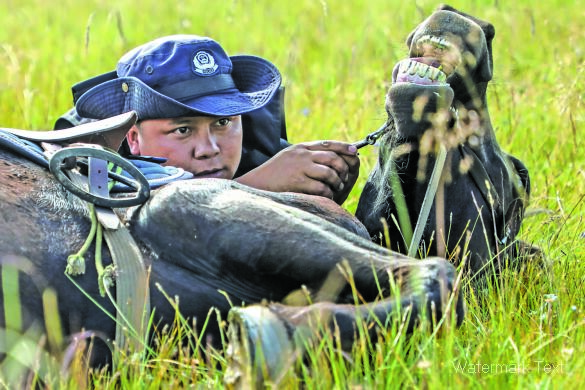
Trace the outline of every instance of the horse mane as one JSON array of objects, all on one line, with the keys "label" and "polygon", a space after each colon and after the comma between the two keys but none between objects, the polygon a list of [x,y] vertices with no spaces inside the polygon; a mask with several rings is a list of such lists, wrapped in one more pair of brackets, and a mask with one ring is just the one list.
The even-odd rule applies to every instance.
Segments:
[{"label": "horse mane", "polygon": [[54,210],[55,214],[59,214],[72,211],[79,214],[84,215],[89,218],[89,210],[86,204],[73,194],[67,191],[59,185],[43,185],[40,190],[35,194],[36,198],[35,200],[39,207]]},{"label": "horse mane", "polygon": [[392,153],[395,147],[403,141],[396,131],[395,122],[393,116],[389,114],[386,126],[387,130],[378,141],[379,153],[378,162],[370,175],[369,181],[374,185],[376,192],[376,196],[372,205],[372,215],[385,214],[388,210],[383,209],[389,207],[388,198],[390,200],[393,192],[390,179],[393,172],[396,172],[396,161]]}]

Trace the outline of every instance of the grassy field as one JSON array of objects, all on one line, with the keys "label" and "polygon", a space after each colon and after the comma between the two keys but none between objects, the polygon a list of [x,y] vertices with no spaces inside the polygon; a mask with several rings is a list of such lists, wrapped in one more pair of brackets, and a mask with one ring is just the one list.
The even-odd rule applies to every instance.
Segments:
[{"label": "grassy field", "polygon": [[[542,247],[551,265],[545,272],[532,270],[504,275],[501,285],[487,292],[488,305],[481,307],[470,298],[468,317],[461,327],[437,335],[422,331],[407,342],[396,330],[390,330],[386,342],[368,353],[357,351],[351,363],[330,351],[327,359],[316,350],[303,377],[308,388],[552,388],[577,389],[585,383],[585,155],[585,119],[585,9],[576,1],[486,1],[460,0],[449,4],[493,23],[496,29],[494,44],[495,77],[488,91],[492,119],[501,147],[523,160],[532,174],[532,199],[521,237]],[[3,0],[0,4],[0,108],[0,127],[49,130],[57,117],[71,106],[70,86],[77,81],[112,70],[121,54],[133,47],[161,35],[185,33],[211,36],[221,42],[230,54],[251,53],[269,58],[282,72],[287,89],[286,110],[289,138],[294,142],[317,139],[358,140],[385,121],[384,100],[393,65],[406,54],[404,40],[410,30],[439,4],[433,1],[365,0],[292,0],[144,1]],[[132,361],[116,376],[124,388],[184,387],[197,383],[203,387],[223,387],[223,358],[215,353],[211,365],[185,352],[171,353],[172,341],[160,351],[160,359],[145,364]],[[375,163],[376,151],[372,148],[363,151],[361,176],[345,207],[353,212],[367,176]],[[63,387],[86,386],[74,369],[67,374],[60,374]],[[98,388],[112,386],[115,380],[105,376],[95,381]],[[282,382],[293,386],[294,378]]]}]

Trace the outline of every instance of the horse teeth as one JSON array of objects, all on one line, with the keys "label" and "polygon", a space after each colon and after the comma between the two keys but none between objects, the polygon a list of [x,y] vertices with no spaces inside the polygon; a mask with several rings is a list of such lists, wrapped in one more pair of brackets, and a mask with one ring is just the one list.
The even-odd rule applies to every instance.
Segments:
[{"label": "horse teeth", "polygon": [[408,74],[413,75],[415,75],[417,73],[418,63],[414,62],[411,62],[411,66],[409,66],[408,73]]},{"label": "horse teeth", "polygon": [[428,74],[428,78],[434,81],[436,79],[437,75],[437,69],[435,68],[429,67]]},{"label": "horse teeth", "polygon": [[431,35],[425,35],[423,36],[417,40],[417,46],[421,46],[425,44],[429,44],[438,49],[443,50],[444,50],[451,47],[451,43],[444,38]]},{"label": "horse teeth", "polygon": [[401,73],[407,73],[409,68],[410,68],[411,64],[411,62],[409,61],[401,61],[399,67],[398,72]]},{"label": "horse teeth", "polygon": [[418,69],[417,73],[421,78],[425,78],[429,70],[429,67],[425,64],[420,63],[419,67],[418,65]]},{"label": "horse teeth", "polygon": [[432,74],[431,76],[432,80],[436,81],[438,80],[442,81],[446,81],[446,79],[445,75],[440,69],[436,68],[431,68],[432,70]]},{"label": "horse teeth", "polygon": [[446,75],[441,70],[441,69],[419,61],[413,60],[402,60],[398,66],[397,75],[403,75],[401,76],[397,76],[397,79],[404,80],[404,78],[413,80],[417,79],[420,81],[426,79],[433,83],[437,82],[444,84],[446,83]]},{"label": "horse teeth", "polygon": [[431,40],[432,43],[436,45],[435,46],[441,49],[444,49],[448,47],[449,43],[444,38],[436,37],[432,37]]}]

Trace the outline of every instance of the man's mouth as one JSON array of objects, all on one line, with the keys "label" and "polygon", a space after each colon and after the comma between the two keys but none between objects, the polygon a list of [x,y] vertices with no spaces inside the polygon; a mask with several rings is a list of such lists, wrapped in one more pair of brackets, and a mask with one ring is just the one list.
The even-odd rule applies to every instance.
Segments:
[{"label": "man's mouth", "polygon": [[194,176],[196,178],[224,178],[225,174],[225,173],[224,169],[209,169],[211,170],[206,170],[201,172],[195,173]]}]

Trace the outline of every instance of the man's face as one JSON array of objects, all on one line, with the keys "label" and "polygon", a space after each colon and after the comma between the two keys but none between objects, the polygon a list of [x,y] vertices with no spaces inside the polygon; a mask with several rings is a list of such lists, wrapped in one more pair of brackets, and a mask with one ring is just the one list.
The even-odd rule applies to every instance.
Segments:
[{"label": "man's face", "polygon": [[131,129],[126,137],[132,154],[138,155],[164,157],[168,159],[165,165],[179,167],[191,172],[198,178],[217,178],[232,179],[240,162],[242,150],[242,128],[240,116],[224,117],[216,117],[195,116],[166,119],[155,119],[142,121]]}]

